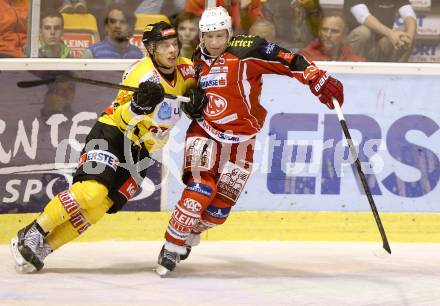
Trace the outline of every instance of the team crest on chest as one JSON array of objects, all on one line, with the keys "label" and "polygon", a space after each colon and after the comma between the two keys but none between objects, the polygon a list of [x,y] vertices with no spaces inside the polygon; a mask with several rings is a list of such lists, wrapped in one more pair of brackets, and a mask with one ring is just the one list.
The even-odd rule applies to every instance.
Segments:
[{"label": "team crest on chest", "polygon": [[221,96],[213,93],[207,93],[208,101],[208,103],[204,110],[205,114],[209,116],[217,116],[223,113],[227,108],[227,100]]},{"label": "team crest on chest", "polygon": [[159,119],[163,120],[167,120],[171,118],[172,114],[172,109],[171,105],[166,102],[162,102],[159,108],[157,115]]}]

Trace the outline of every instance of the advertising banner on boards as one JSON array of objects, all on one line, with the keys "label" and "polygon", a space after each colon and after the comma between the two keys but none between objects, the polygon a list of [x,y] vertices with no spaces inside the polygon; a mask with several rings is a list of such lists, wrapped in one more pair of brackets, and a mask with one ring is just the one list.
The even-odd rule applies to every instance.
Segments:
[{"label": "advertising banner on boards", "polygon": [[[351,211],[369,211],[370,207],[360,184],[335,112],[326,108],[310,92],[309,88],[292,79],[278,76],[265,76],[261,100],[268,112],[263,130],[258,134],[255,151],[253,172],[234,209],[245,210]],[[439,76],[393,76],[344,74],[336,76],[345,84],[345,102],[342,109],[354,140],[372,193],[380,210],[394,212],[440,212],[440,189],[438,185],[440,177],[440,134],[439,130],[440,106],[437,100],[440,95]],[[183,153],[181,147],[172,142],[169,148],[171,158],[166,158],[168,170],[177,174],[169,176],[168,206],[173,207],[180,196],[183,186],[179,179]],[[187,123],[182,120],[179,133],[174,139],[183,139]],[[234,183],[231,179],[231,189]]]},{"label": "advertising banner on boards", "polygon": [[[39,212],[54,195],[68,188],[72,181],[72,175],[77,165],[85,138],[98,117],[106,107],[110,105],[118,90],[70,82],[64,82],[25,89],[18,88],[15,84],[19,81],[47,78],[66,73],[81,77],[119,83],[122,76],[121,71],[77,72],[47,71],[1,71],[0,76],[0,184],[0,213]],[[148,175],[141,189],[124,209],[129,210],[159,211],[160,207],[160,197],[161,167],[152,167],[147,171]]]}]

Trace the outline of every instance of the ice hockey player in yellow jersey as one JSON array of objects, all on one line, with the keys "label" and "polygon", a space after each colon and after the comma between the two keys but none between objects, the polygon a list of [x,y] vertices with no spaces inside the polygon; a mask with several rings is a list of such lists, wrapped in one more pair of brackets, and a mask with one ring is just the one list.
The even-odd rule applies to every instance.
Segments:
[{"label": "ice hockey player in yellow jersey", "polygon": [[[149,154],[162,148],[168,140],[170,130],[181,116],[182,110],[191,118],[201,117],[203,105],[192,103],[199,100],[191,97],[202,93],[195,88],[194,69],[191,61],[178,56],[179,46],[175,28],[163,21],[145,26],[143,41],[149,55],[132,65],[123,75],[122,84],[139,88],[138,92],[120,90],[114,102],[98,119],[88,135],[70,188],[58,194],[46,205],[42,213],[30,224],[19,231],[16,237],[11,240],[10,246],[17,271],[23,273],[31,273],[42,269],[45,257],[61,246],[77,237],[103,217],[105,213],[114,213],[120,210],[139,188],[140,182],[145,176],[145,169],[133,166],[149,160]],[[188,103],[181,103],[179,99],[168,99],[164,94],[172,94],[177,96],[186,95],[192,100]]]}]

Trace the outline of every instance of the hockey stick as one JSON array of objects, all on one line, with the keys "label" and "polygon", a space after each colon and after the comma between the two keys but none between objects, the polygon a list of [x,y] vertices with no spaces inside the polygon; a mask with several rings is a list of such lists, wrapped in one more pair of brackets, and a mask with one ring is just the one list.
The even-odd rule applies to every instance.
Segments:
[{"label": "hockey stick", "polygon": [[[28,88],[52,83],[56,81],[73,81],[92,85],[123,90],[137,92],[138,88],[130,86],[123,85],[102,81],[84,78],[77,77],[66,75],[61,75],[54,78],[42,79],[40,80],[22,81],[17,82],[17,86],[21,88]],[[171,99],[177,99],[182,102],[188,102],[191,100],[187,97],[179,96],[165,93],[164,97]]]},{"label": "hockey stick", "polygon": [[341,126],[349,146],[352,157],[355,161],[357,171],[361,181],[373,214],[381,236],[383,243],[383,248],[391,255],[391,249],[384,229],[376,206],[369,187],[364,173],[363,173],[360,161],[357,155],[357,153],[350,134],[344,117],[341,109],[337,100],[333,97],[332,101],[338,117]]}]

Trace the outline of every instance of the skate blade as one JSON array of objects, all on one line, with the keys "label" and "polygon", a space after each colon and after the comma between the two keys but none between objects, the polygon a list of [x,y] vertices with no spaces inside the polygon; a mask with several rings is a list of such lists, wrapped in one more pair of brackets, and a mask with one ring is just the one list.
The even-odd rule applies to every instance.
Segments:
[{"label": "skate blade", "polygon": [[167,276],[169,273],[171,271],[166,268],[160,265],[159,265],[153,270],[162,278],[163,278]]},{"label": "skate blade", "polygon": [[15,262],[15,268],[16,272],[24,274],[36,272],[37,271],[35,267],[24,259],[22,255],[20,253],[18,249],[18,239],[19,238],[15,237],[11,239],[10,244],[10,250]]}]

